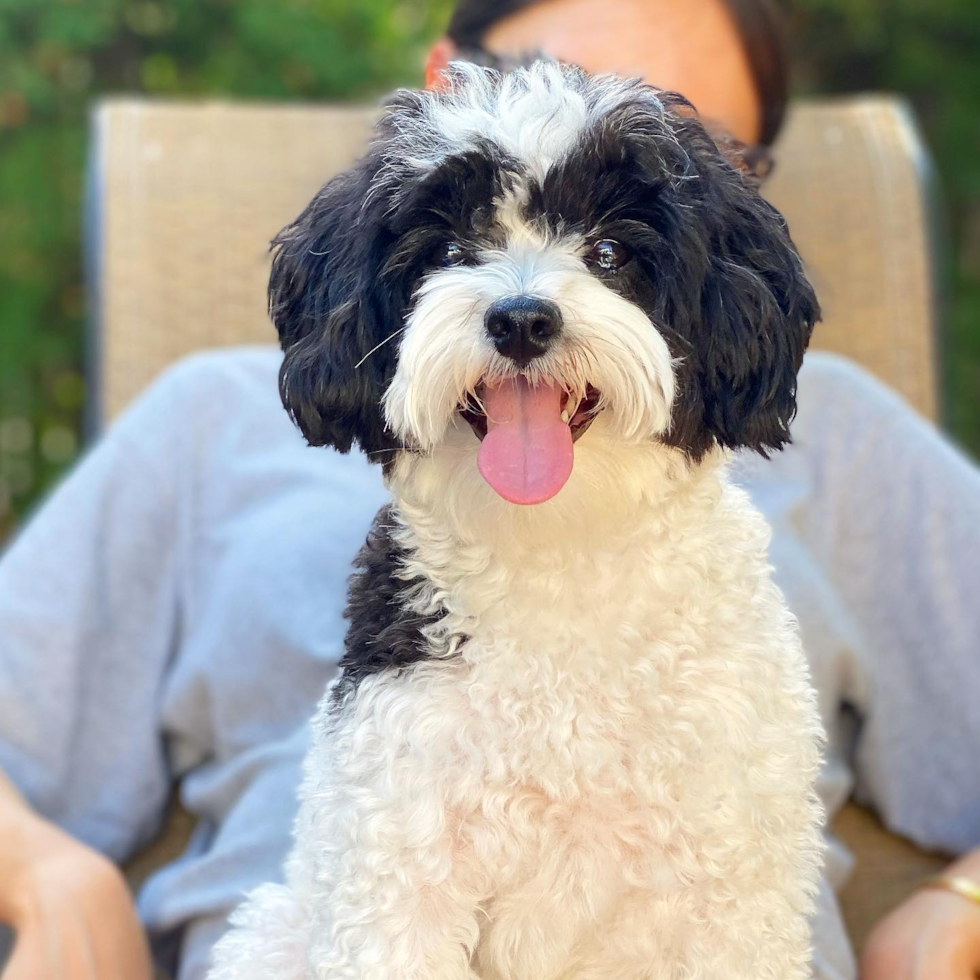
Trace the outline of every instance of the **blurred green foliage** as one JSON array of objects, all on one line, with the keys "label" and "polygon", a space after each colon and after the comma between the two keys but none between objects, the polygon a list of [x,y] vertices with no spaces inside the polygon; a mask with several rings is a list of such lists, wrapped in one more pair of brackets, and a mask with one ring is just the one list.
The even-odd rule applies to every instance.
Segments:
[{"label": "blurred green foliage", "polygon": [[417,82],[425,44],[447,22],[450,0],[70,0],[0,0],[0,536],[39,497],[77,453],[84,398],[84,303],[80,249],[82,194],[89,108],[103,93],[134,92],[173,97],[205,95],[249,98],[300,99],[372,98],[395,84]]},{"label": "blurred green foliage", "polygon": [[[0,537],[77,454],[84,398],[84,299],[81,265],[81,209],[88,112],[93,99],[104,93],[137,91],[151,95],[299,99],[367,98],[399,83],[416,82],[425,45],[445,23],[453,0],[0,0]],[[890,89],[907,94],[915,104],[940,166],[952,240],[946,350],[950,426],[956,436],[975,451],[980,449],[980,8],[978,0],[797,0],[794,14],[802,84],[811,91]]]}]

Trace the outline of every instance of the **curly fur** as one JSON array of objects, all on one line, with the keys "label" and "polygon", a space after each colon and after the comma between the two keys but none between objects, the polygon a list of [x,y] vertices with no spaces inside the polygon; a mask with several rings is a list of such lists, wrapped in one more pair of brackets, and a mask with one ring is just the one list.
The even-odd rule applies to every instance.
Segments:
[{"label": "curly fur", "polygon": [[334,690],[334,698],[341,703],[345,696],[352,695],[365,676],[379,672],[398,672],[431,655],[425,633],[437,624],[445,612],[435,602],[422,611],[403,601],[406,595],[424,590],[426,582],[422,575],[413,576],[405,571],[410,556],[396,540],[397,523],[391,507],[384,507],[376,517],[365,544],[354,561],[355,573],[351,579],[345,616],[351,624],[345,639],[345,651],[340,661],[340,674]]}]

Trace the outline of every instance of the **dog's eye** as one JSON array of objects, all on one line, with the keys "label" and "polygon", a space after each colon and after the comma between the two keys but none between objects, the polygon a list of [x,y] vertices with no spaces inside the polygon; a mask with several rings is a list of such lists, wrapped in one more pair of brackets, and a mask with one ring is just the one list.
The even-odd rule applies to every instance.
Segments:
[{"label": "dog's eye", "polygon": [[449,242],[437,249],[434,255],[435,264],[446,268],[462,264],[467,258],[466,252],[460,244],[455,242]]},{"label": "dog's eye", "polygon": [[614,240],[604,239],[594,243],[586,256],[586,262],[603,270],[612,271],[620,268],[630,261],[633,255],[633,251],[621,243]]}]

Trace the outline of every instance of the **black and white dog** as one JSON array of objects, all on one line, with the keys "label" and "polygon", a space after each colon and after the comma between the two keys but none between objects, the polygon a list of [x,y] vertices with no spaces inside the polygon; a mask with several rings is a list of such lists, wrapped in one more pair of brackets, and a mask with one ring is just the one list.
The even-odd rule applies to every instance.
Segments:
[{"label": "black and white dog", "polygon": [[330,182],[276,241],[270,306],[284,347],[281,396],[311,444],[349,451],[354,443],[383,465],[391,496],[356,564],[343,669],[316,717],[286,884],[261,887],[248,898],[216,951],[212,980],[799,980],[809,976],[809,911],[821,853],[814,791],[820,728],[794,623],[770,577],[765,523],[724,475],[728,451],[744,447],[765,454],[787,442],[798,370],[818,309],[783,220],[725,158],[683,98],[637,83],[540,62],[509,74],[456,65],[443,92],[399,92],[389,104],[371,149],[354,169]]}]

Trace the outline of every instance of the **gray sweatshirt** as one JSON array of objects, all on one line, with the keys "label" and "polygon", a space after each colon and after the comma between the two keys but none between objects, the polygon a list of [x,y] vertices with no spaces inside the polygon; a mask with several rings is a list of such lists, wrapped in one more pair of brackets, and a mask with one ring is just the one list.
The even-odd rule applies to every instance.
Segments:
[{"label": "gray sweatshirt", "polygon": [[[40,812],[115,859],[123,860],[156,832],[174,781],[198,826],[186,854],[150,878],[138,902],[160,958],[186,980],[204,977],[210,947],[245,890],[278,876],[289,838],[308,718],[336,667],[345,628],[341,614],[349,565],[385,495],[378,470],[360,457],[307,448],[278,403],[278,352],[257,348],[201,355],[172,368],[130,409],[53,496],[0,560],[0,765]],[[739,459],[735,472],[774,527],[772,555],[780,584],[800,622],[830,740],[820,791],[831,814],[852,793],[875,806],[888,825],[924,845],[959,851],[980,844],[980,600],[980,476],[935,430],[863,372],[838,358],[813,354],[802,371],[794,445],[771,461]],[[849,871],[846,854],[833,847],[815,926],[815,975],[850,979],[856,973],[832,894]]]}]

